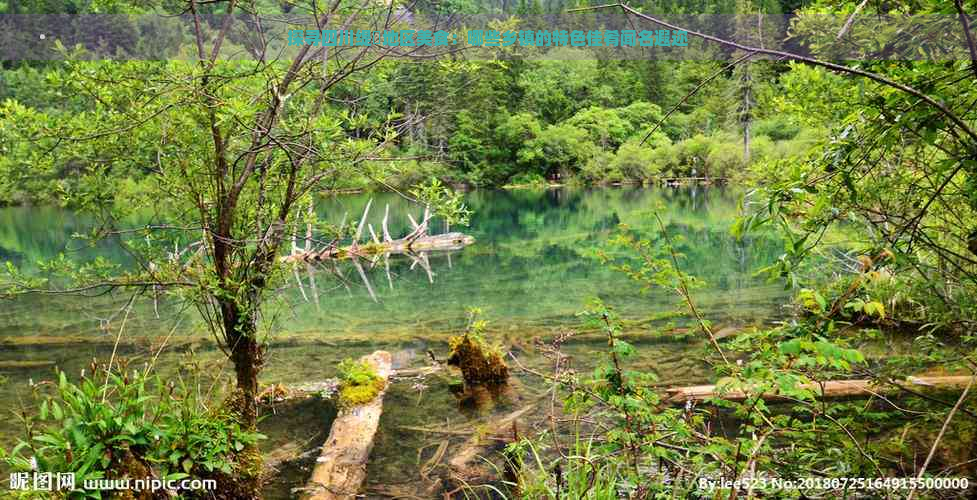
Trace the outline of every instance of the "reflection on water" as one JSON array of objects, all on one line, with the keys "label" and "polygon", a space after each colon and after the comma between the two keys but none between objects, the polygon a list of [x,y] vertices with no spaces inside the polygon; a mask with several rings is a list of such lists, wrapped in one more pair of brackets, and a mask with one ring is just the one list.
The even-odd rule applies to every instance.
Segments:
[{"label": "reflection on water", "polygon": [[[430,255],[434,284],[424,269],[406,257],[391,257],[389,282],[382,265],[365,267],[378,299],[375,304],[353,267],[343,266],[344,281],[323,273],[317,280],[318,308],[293,286],[279,295],[289,307],[276,311],[280,327],[290,332],[319,332],[325,340],[340,340],[342,335],[456,325],[467,307],[480,306],[489,320],[514,325],[548,325],[569,322],[589,297],[600,297],[631,315],[643,316],[672,305],[668,294],[635,297],[635,290],[620,274],[599,265],[592,256],[621,222],[646,235],[656,230],[652,211],[659,211],[672,235],[681,237],[677,247],[684,256],[683,269],[706,281],[707,287],[698,294],[716,316],[736,315],[747,310],[752,314],[765,314],[762,308],[780,295],[775,285],[767,285],[751,275],[783,250],[778,242],[768,237],[737,242],[727,232],[736,208],[735,196],[719,188],[639,189],[475,191],[466,198],[474,213],[469,228],[457,228],[475,237],[476,244],[459,252]],[[70,236],[85,229],[83,221],[69,212],[44,208],[0,208],[0,254],[23,264],[51,258],[68,248],[81,261],[97,255],[124,262],[124,254],[107,243],[97,248],[85,248]],[[86,301],[73,298],[28,297],[6,305],[0,315],[0,336],[34,335],[57,336],[97,333],[100,320],[110,317],[121,297]],[[342,217],[357,218],[369,198],[374,198],[374,208],[390,204],[390,231],[395,235],[408,233],[407,212],[419,217],[420,209],[393,194],[333,197],[317,204],[321,216],[338,222]],[[140,333],[157,334],[168,329],[166,322],[147,321],[140,325]],[[383,209],[373,209],[369,222],[379,228]],[[433,233],[443,224],[434,222]]]},{"label": "reflection on water", "polygon": [[[435,327],[444,324],[456,325],[470,305],[483,308],[488,319],[508,325],[549,325],[569,322],[589,297],[599,296],[629,314],[642,315],[671,305],[671,296],[658,295],[635,300],[634,289],[618,273],[600,266],[592,256],[621,222],[645,235],[655,229],[652,213],[658,206],[671,234],[685,237],[678,249],[686,256],[685,269],[709,283],[701,299],[713,304],[715,315],[737,314],[737,310],[768,304],[779,294],[777,286],[768,286],[751,276],[761,264],[769,263],[783,250],[779,243],[771,239],[736,241],[727,234],[735,209],[735,197],[721,190],[678,190],[608,189],[601,190],[495,191],[470,193],[467,200],[474,212],[468,232],[477,242],[460,253],[431,256],[435,282],[431,285],[425,272],[406,258],[392,259],[393,286],[389,287],[379,268],[371,276],[380,304],[370,304],[363,285],[351,279],[361,290],[340,288],[322,297],[321,311],[299,305],[290,328],[324,331],[340,330],[349,333]],[[343,197],[319,206],[326,215],[359,214],[368,197]],[[402,200],[393,199],[391,214],[398,214],[410,209]],[[379,207],[392,200],[379,199]],[[383,215],[375,214],[374,226]]]},{"label": "reflection on water", "polygon": [[[756,236],[737,242],[727,232],[736,210],[735,194],[719,188],[687,188],[679,189],[634,189],[475,191],[466,196],[473,214],[469,228],[451,228],[474,236],[476,243],[458,252],[429,255],[431,275],[407,257],[391,256],[389,282],[383,264],[363,267],[377,297],[374,302],[355,269],[345,264],[343,281],[326,272],[316,273],[316,294],[312,294],[305,274],[305,293],[294,286],[294,277],[280,291],[266,314],[277,326],[263,380],[289,383],[328,378],[336,362],[380,347],[393,351],[400,365],[423,363],[426,349],[443,352],[446,335],[463,327],[467,307],[479,307],[490,324],[489,334],[508,345],[526,343],[531,337],[578,324],[575,315],[589,298],[598,297],[617,308],[626,319],[642,320],[675,308],[675,295],[662,290],[639,296],[636,286],[618,273],[599,264],[592,256],[622,222],[641,234],[651,234],[657,227],[652,212],[660,213],[681,254],[683,269],[707,283],[694,294],[706,315],[720,322],[742,324],[772,318],[784,293],[779,285],[766,283],[752,274],[782,252],[782,244],[770,236]],[[0,387],[0,398],[18,408],[28,377],[37,380],[51,376],[51,366],[13,367],[12,361],[52,362],[75,374],[95,356],[109,356],[120,325],[119,309],[129,298],[119,293],[96,297],[30,296],[0,303],[0,374],[10,379]],[[69,249],[81,260],[99,256],[125,263],[125,256],[110,244],[83,249],[70,235],[86,230],[84,219],[69,212],[48,208],[0,208],[0,260],[9,259],[25,267]],[[197,358],[227,372],[220,353],[213,348],[192,311],[180,313],[176,304],[162,304],[157,320],[150,299],[140,300],[128,320],[121,352],[135,361],[146,359],[172,330],[171,348],[158,365],[177,371],[186,350],[195,349]],[[395,424],[432,422],[431,401],[449,405],[451,397],[444,388],[433,388],[422,398],[402,387],[390,393],[405,411],[386,413],[374,466],[394,475],[403,469],[403,454],[413,459],[420,438],[399,434]],[[422,210],[389,193],[324,199],[317,206],[320,217],[335,221],[358,218],[369,197],[374,199],[370,223],[379,228],[385,205],[390,204],[390,231],[395,237],[409,232],[408,211],[417,219]],[[685,346],[638,340],[639,362],[660,370],[666,358],[675,362],[664,376],[692,381],[703,368],[679,355]],[[567,348],[585,364],[597,347],[585,343]],[[17,422],[0,421],[0,444],[9,445]],[[638,335],[649,324],[635,321]],[[441,232],[443,224],[435,221],[431,233]]]}]

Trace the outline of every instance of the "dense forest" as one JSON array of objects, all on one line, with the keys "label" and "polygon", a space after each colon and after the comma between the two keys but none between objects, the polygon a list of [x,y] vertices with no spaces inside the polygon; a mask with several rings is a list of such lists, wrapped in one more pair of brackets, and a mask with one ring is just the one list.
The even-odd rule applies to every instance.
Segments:
[{"label": "dense forest", "polygon": [[[556,181],[595,184],[650,181],[672,177],[749,178],[752,165],[802,157],[844,109],[795,109],[783,96],[791,90],[816,83],[821,88],[831,88],[828,74],[793,71],[789,62],[760,61],[723,71],[733,50],[694,41],[688,60],[668,60],[668,51],[657,60],[624,60],[610,52],[601,59],[579,47],[556,47],[503,54],[465,53],[433,63],[406,58],[388,59],[353,80],[338,82],[331,91],[329,115],[336,132],[355,139],[375,137],[394,129],[397,136],[384,145],[383,158],[406,158],[380,179],[360,174],[333,180],[330,189],[377,188],[380,182],[403,187],[434,176],[451,185],[487,187]],[[100,150],[98,163],[86,160],[83,152],[36,157],[13,138],[89,120],[94,116],[70,63],[8,63],[0,88],[8,121],[33,122],[34,130],[10,130],[5,134],[2,203],[63,202],[61,191],[88,174],[117,179],[113,182],[135,190],[151,171],[157,148]],[[136,20],[100,51],[138,58],[149,50],[125,40],[189,38],[178,26],[140,26],[138,14],[148,11],[120,3],[101,7],[69,4],[20,7],[13,3],[7,12],[126,13]],[[779,21],[771,26],[785,30],[780,14],[791,14],[797,6],[728,1],[694,5],[650,4],[643,8],[679,14],[691,12],[742,20],[740,40],[756,39],[751,24],[757,12]],[[411,5],[422,15],[450,9],[509,17],[507,28],[522,29],[517,16],[528,16],[537,26],[545,15],[580,6],[561,3],[517,5]],[[209,2],[206,6],[217,30],[224,5]],[[718,72],[706,91],[683,99],[699,83]],[[677,108],[651,138],[644,137],[675,104]],[[799,26],[791,35],[802,39],[819,26]],[[230,32],[227,43],[248,44],[243,33]],[[255,9],[281,13],[282,6],[255,5]],[[121,102],[98,111],[120,111]],[[787,33],[766,33],[765,38],[783,38]],[[845,94],[839,87],[831,94]]]},{"label": "dense forest", "polygon": [[[959,0],[647,0],[611,5],[583,0],[415,1],[334,0],[5,0],[0,12],[0,222],[0,349],[0,388],[15,396],[16,437],[0,424],[1,494],[21,498],[353,498],[361,492],[371,498],[964,498],[977,489],[977,404],[973,396],[977,350],[977,5]],[[684,32],[689,46],[623,52],[607,47],[485,47],[467,42],[417,51],[410,47],[288,45],[287,29],[401,30],[426,24],[451,30],[546,31],[571,18],[579,25]],[[108,491],[80,488],[84,480],[212,480],[211,489]],[[98,312],[98,337],[70,331],[30,316],[49,306]],[[446,286],[437,303],[404,300],[401,310],[377,297],[415,269],[424,287]],[[42,237],[17,228],[55,208],[78,216],[51,229],[63,250],[44,256]],[[331,382],[285,386],[281,365],[318,365]],[[360,302],[322,309],[319,295],[349,293],[353,284],[369,292]],[[25,360],[49,346],[79,346],[73,358],[37,364]],[[270,447],[280,429],[304,429],[319,442]],[[316,318],[321,338],[281,328],[289,315]],[[77,488],[38,488],[37,473],[72,473]],[[495,288],[508,315],[484,316],[481,288]],[[433,435],[408,453],[391,443]],[[379,334],[351,311],[388,326]],[[135,342],[127,329],[160,333]],[[451,281],[456,267],[478,275]],[[669,373],[677,365],[691,367],[692,376]],[[678,346],[669,360],[659,350],[663,344]],[[328,439],[308,429],[332,425]],[[408,297],[428,289],[410,283]]]}]

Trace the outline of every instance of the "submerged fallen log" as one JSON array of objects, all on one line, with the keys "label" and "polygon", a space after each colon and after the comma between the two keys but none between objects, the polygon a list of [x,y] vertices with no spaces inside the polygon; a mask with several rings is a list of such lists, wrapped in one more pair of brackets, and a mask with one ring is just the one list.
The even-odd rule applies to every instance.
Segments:
[{"label": "submerged fallen log", "polygon": [[481,479],[490,477],[492,473],[486,466],[486,460],[493,450],[514,439],[518,422],[536,408],[536,404],[532,403],[506,415],[500,416],[488,424],[488,428],[476,433],[464,443],[448,462],[449,467],[454,479],[463,484],[477,483]]},{"label": "submerged fallen log", "polygon": [[52,366],[56,364],[54,361],[40,361],[21,360],[17,361],[0,361],[0,369],[9,369],[13,370],[17,369],[24,370],[43,368]]},{"label": "submerged fallen log", "polygon": [[[973,377],[969,376],[914,376],[893,384],[878,385],[875,381],[866,379],[826,381],[822,383],[801,384],[800,388],[814,392],[817,398],[867,397],[875,395],[891,394],[900,391],[900,387],[936,389],[945,390],[962,390],[968,385]],[[668,401],[679,405],[689,401],[701,401],[711,398],[719,398],[732,401],[741,401],[753,395],[747,391],[714,385],[700,385],[696,386],[678,387],[665,390],[669,393]],[[761,395],[765,401],[783,401],[791,399],[775,392],[768,392]]]},{"label": "submerged fallen log", "polygon": [[366,466],[378,427],[386,385],[392,371],[392,359],[390,353],[383,351],[378,351],[361,359],[372,366],[378,375],[385,382],[385,387],[369,402],[342,410],[334,421],[329,435],[316,462],[311,477],[302,497],[307,500],[345,500],[355,498],[366,476]]}]

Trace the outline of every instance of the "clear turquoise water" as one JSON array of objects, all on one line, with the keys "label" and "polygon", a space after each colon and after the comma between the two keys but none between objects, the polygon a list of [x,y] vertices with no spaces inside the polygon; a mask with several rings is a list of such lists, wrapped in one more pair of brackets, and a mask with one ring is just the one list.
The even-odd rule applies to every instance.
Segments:
[{"label": "clear turquoise water", "polygon": [[[664,341],[652,333],[662,322],[640,322],[675,308],[675,295],[663,290],[640,295],[637,286],[593,257],[622,222],[643,235],[657,230],[653,213],[660,213],[682,256],[682,268],[707,283],[695,295],[703,312],[718,323],[735,325],[754,324],[776,317],[785,292],[780,284],[769,284],[753,276],[757,269],[772,262],[782,251],[782,243],[770,236],[759,235],[737,242],[727,232],[736,213],[736,192],[719,188],[651,188],[478,191],[466,194],[473,215],[468,228],[451,227],[474,236],[477,243],[459,252],[430,256],[433,284],[424,270],[404,257],[392,257],[390,282],[381,263],[366,270],[375,301],[353,267],[343,266],[344,281],[323,270],[315,273],[319,303],[315,303],[304,272],[305,299],[292,280],[277,291],[266,315],[277,325],[262,381],[291,383],[326,379],[337,361],[383,348],[394,352],[398,365],[424,365],[426,349],[443,352],[446,337],[462,329],[468,307],[480,307],[489,323],[489,336],[505,345],[526,347],[532,337],[545,337],[561,329],[578,326],[577,314],[589,298],[598,297],[635,322],[631,329],[641,354],[636,362],[676,382],[702,379],[706,368],[681,359],[681,353],[698,345]],[[95,357],[108,357],[123,318],[116,313],[129,297],[118,293],[94,297],[36,295],[0,302],[0,362],[21,361],[50,362],[75,374]],[[54,208],[21,207],[0,209],[0,258],[28,268],[39,259],[49,259],[64,251],[81,261],[99,256],[126,263],[126,257],[108,242],[96,248],[83,248],[71,236],[86,229],[85,218]],[[164,370],[182,370],[189,351],[214,374],[226,369],[221,355],[208,341],[193,311],[181,312],[178,304],[163,302],[157,319],[150,299],[142,298],[126,322],[120,354],[139,364],[147,360],[169,332],[174,333],[159,363]],[[444,424],[444,420],[472,418],[451,405],[451,395],[441,386],[416,396],[409,387],[394,387],[390,399],[404,403],[387,410],[371,471],[371,481],[396,482],[400,476],[416,476],[414,457],[426,438],[396,431],[398,425]],[[422,210],[391,194],[370,194],[323,199],[316,208],[321,216],[337,222],[346,213],[355,220],[370,197],[374,199],[371,223],[379,229],[384,206],[390,204],[392,233],[403,234],[408,228],[405,211],[417,218]],[[40,380],[52,376],[52,366],[1,368],[0,402],[12,410],[26,403],[27,379]],[[276,425],[273,417],[267,420],[273,447],[322,431],[312,423]],[[14,418],[0,420],[0,444],[9,445],[18,431]],[[567,348],[586,366],[596,348],[584,342]],[[528,364],[541,362],[526,354]]]}]

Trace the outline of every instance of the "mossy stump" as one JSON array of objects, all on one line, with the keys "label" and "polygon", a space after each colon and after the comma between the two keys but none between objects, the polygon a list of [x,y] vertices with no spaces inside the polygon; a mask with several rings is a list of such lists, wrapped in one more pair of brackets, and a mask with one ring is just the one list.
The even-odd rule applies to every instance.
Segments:
[{"label": "mossy stump", "polygon": [[470,387],[480,385],[497,385],[506,383],[509,376],[508,368],[499,349],[489,346],[479,336],[468,334],[452,337],[448,340],[451,351],[447,363],[460,369],[466,385]]}]

